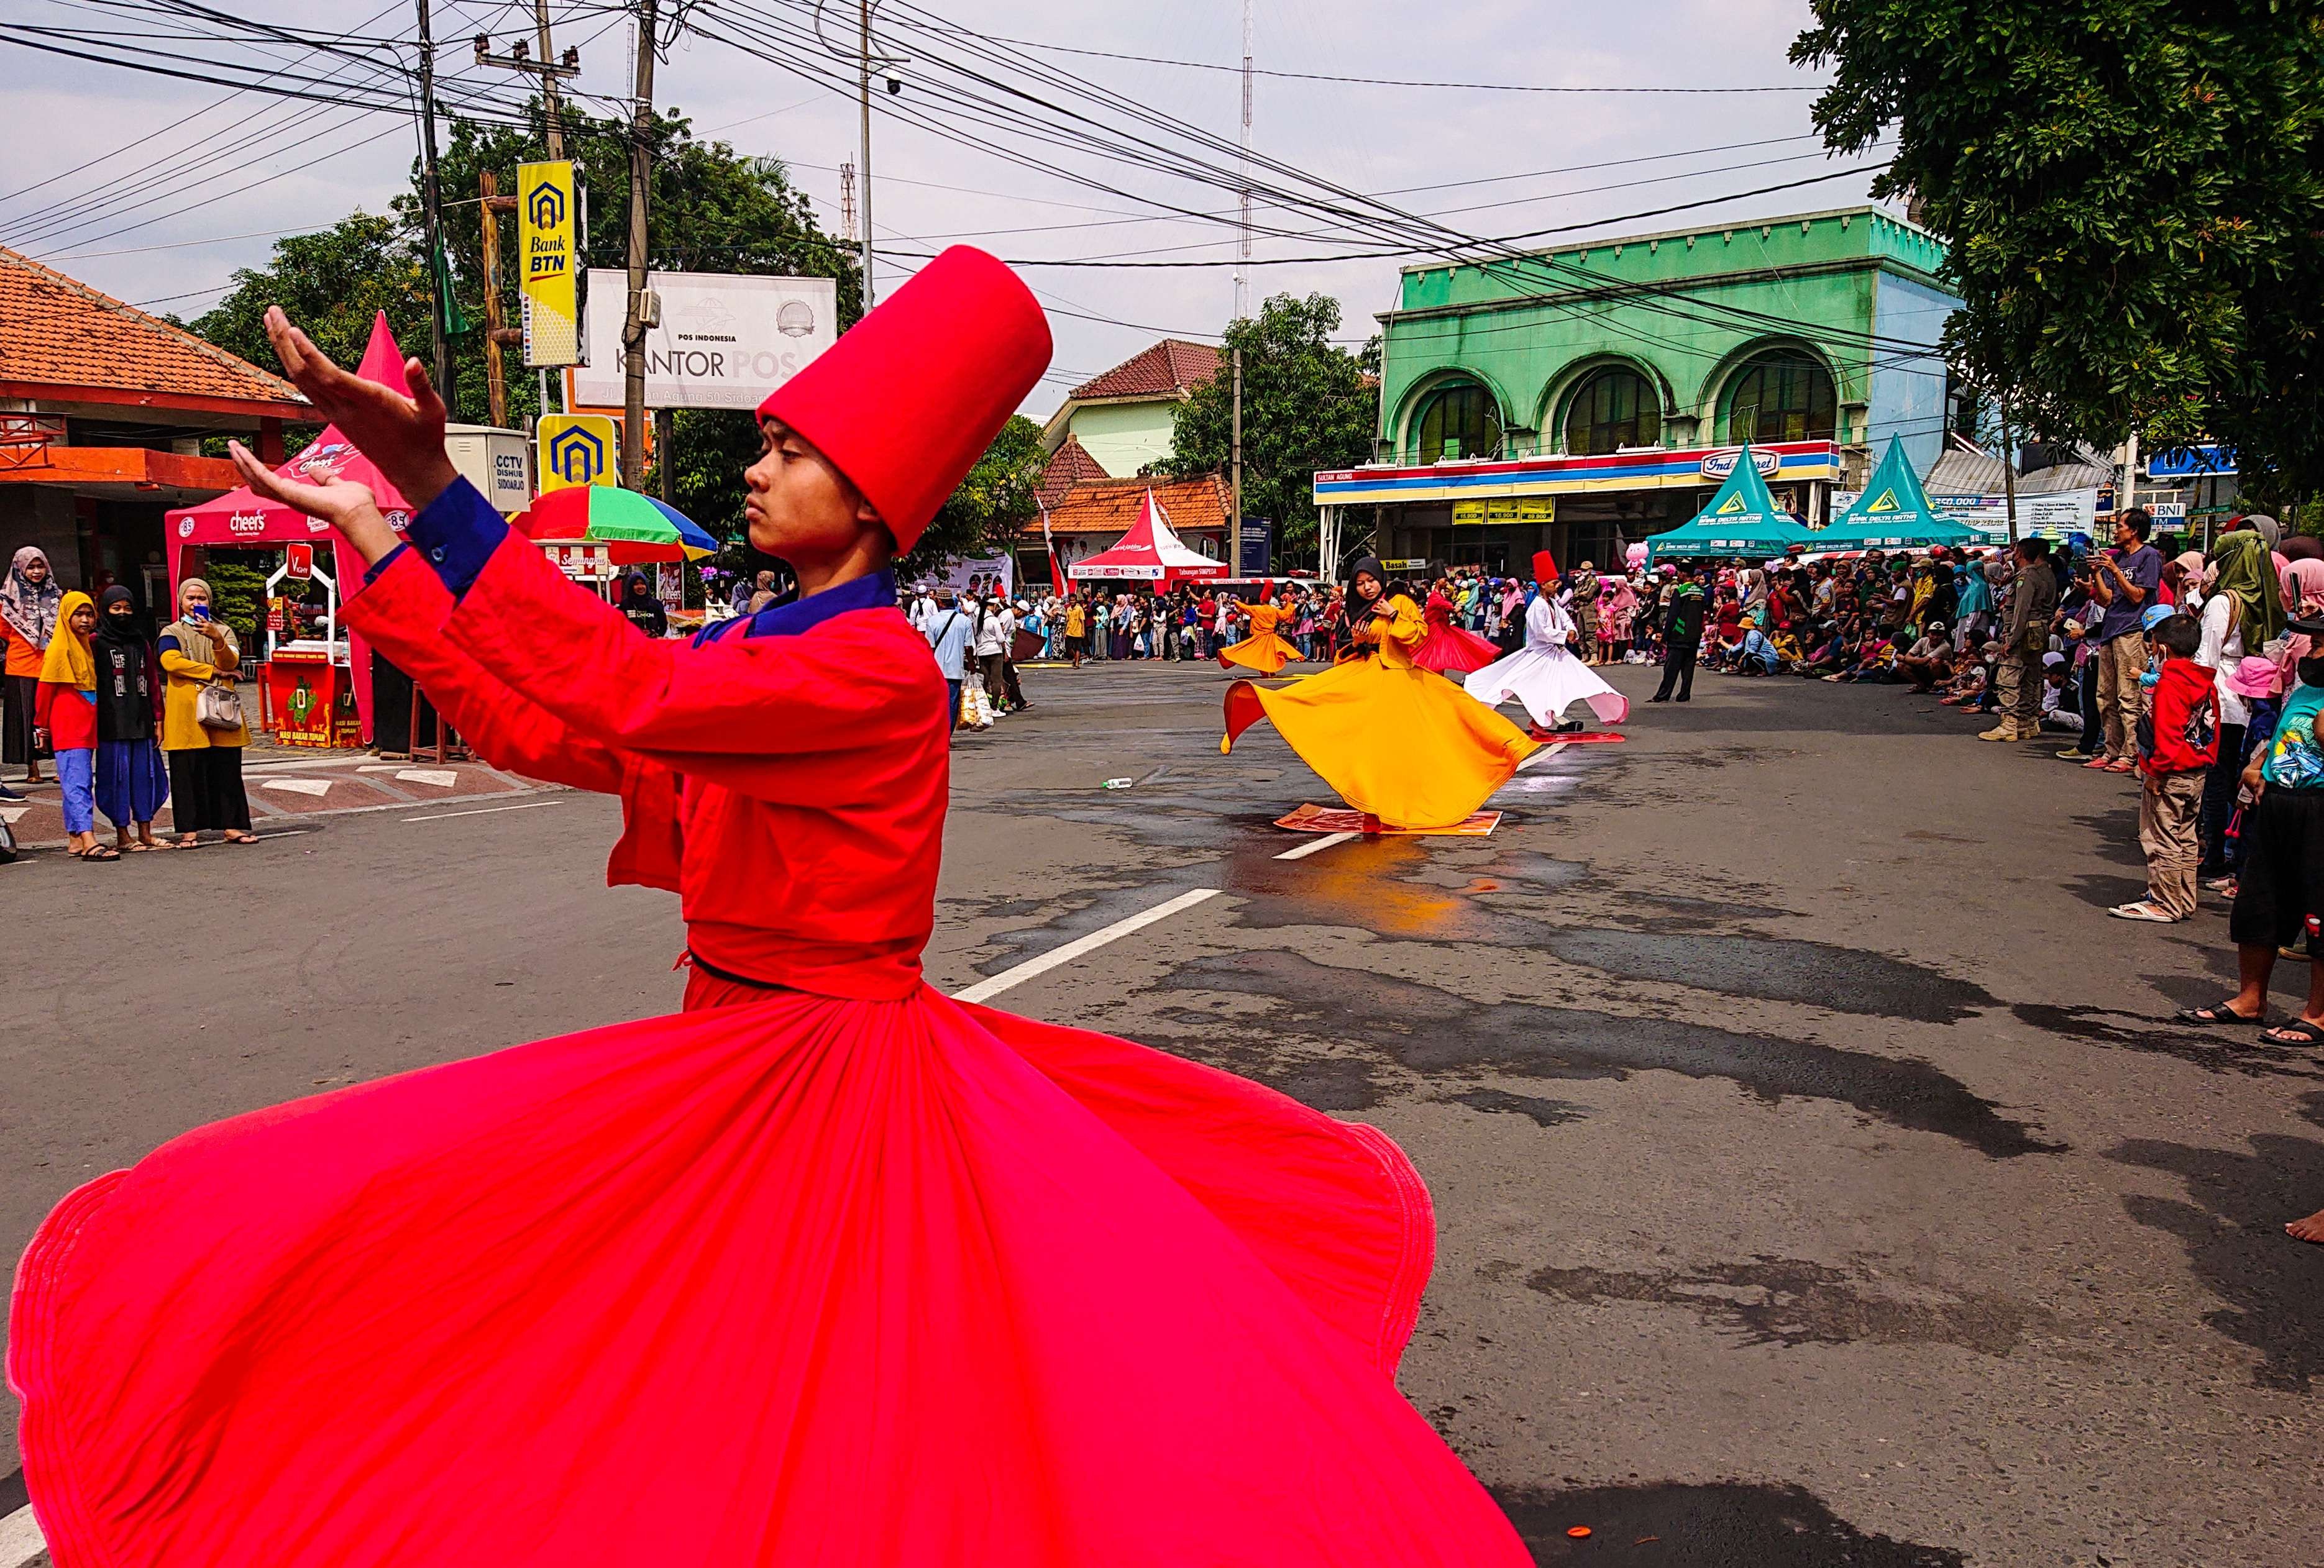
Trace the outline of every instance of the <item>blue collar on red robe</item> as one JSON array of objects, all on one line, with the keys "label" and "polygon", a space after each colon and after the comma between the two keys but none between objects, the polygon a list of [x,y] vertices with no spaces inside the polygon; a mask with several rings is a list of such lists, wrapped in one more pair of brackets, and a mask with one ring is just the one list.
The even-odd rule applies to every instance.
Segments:
[{"label": "blue collar on red robe", "polygon": [[801,599],[796,590],[755,614],[738,616],[707,626],[695,638],[696,647],[730,635],[737,626],[748,626],[742,635],[747,638],[800,634],[838,614],[862,609],[896,607],[897,591],[893,571],[885,570],[851,580]]}]

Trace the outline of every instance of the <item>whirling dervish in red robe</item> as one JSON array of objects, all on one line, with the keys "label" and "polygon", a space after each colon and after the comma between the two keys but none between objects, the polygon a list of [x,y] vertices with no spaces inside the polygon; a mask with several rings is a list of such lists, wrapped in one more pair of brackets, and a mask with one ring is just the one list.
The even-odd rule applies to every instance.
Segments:
[{"label": "whirling dervish in red robe", "polygon": [[401,543],[358,485],[302,486],[236,455],[253,484],[335,524],[374,567],[348,612],[495,764],[621,798],[625,825],[607,879],[678,893],[693,964],[683,1010],[346,1089],[197,1130],[70,1194],[42,1227],[18,1272],[9,1351],[29,1492],[58,1568],[589,1568],[665,1562],[692,1568],[1179,1568],[1212,1564],[1517,1567],[1530,1559],[1499,1508],[1394,1385],[1433,1254],[1427,1194],[1391,1141],[1234,1076],[1118,1039],[949,1001],[923,978],[948,789],[946,692],[926,644],[898,609],[890,560],[910,546],[1047,364],[1050,338],[1032,295],[991,257],[948,251],[761,407],[768,451],[749,472],[752,539],[791,561],[803,594],[691,643],[652,641],[555,569],[442,460],[443,408],[413,362],[406,394],[346,375],[274,312],[269,331],[300,385],[420,509]]},{"label": "whirling dervish in red robe", "polygon": [[1453,622],[1453,603],[1442,590],[1433,589],[1427,594],[1423,609],[1426,635],[1412,650],[1412,663],[1436,673],[1455,676],[1487,666],[1501,657],[1498,646]]}]

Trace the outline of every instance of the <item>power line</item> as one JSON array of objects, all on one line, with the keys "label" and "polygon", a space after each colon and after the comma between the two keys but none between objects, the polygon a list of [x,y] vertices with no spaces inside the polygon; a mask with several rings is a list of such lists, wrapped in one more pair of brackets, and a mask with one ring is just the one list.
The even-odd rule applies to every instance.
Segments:
[{"label": "power line", "polygon": [[[1821,85],[1786,85],[1719,87],[1669,87],[1619,85],[1565,86],[1403,79],[1253,68],[1250,74],[1283,79],[1406,88],[1538,94],[1720,95],[1820,92]],[[988,35],[997,42],[1045,51],[1240,75],[1243,67],[1066,46],[998,35]]]}]

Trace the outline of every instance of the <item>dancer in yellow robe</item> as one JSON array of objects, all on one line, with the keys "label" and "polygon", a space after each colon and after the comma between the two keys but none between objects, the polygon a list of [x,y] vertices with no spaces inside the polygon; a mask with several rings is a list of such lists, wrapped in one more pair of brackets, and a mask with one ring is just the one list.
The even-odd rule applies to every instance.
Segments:
[{"label": "dancer in yellow robe", "polygon": [[1268,677],[1276,674],[1286,664],[1300,659],[1300,653],[1276,631],[1287,613],[1270,601],[1270,596],[1263,594],[1259,603],[1242,607],[1250,617],[1250,633],[1246,639],[1220,650],[1217,657],[1222,669],[1240,665]]},{"label": "dancer in yellow robe", "polygon": [[1224,752],[1231,752],[1234,740],[1259,719],[1272,720],[1288,744],[1353,807],[1385,826],[1409,830],[1455,826],[1474,813],[1537,747],[1519,728],[1442,677],[1415,665],[1409,651],[1426,633],[1423,614],[1408,596],[1391,593],[1381,563],[1369,556],[1356,563],[1348,602],[1351,642],[1334,669],[1280,690],[1238,680],[1226,692]]}]

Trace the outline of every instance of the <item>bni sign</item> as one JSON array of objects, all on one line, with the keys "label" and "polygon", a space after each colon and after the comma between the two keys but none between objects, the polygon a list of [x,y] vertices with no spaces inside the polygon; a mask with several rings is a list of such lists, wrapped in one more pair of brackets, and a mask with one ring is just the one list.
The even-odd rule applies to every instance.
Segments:
[{"label": "bni sign", "polygon": [[[650,273],[647,286],[661,298],[661,323],[646,333],[645,406],[654,408],[754,410],[763,399],[836,341],[836,283],[827,279],[668,272]],[[575,401],[583,406],[614,407],[624,403],[626,360],[622,349],[622,310],[603,307],[588,313],[588,362],[575,376]],[[589,273],[592,296],[600,300],[626,300],[626,274],[601,269]]]}]

